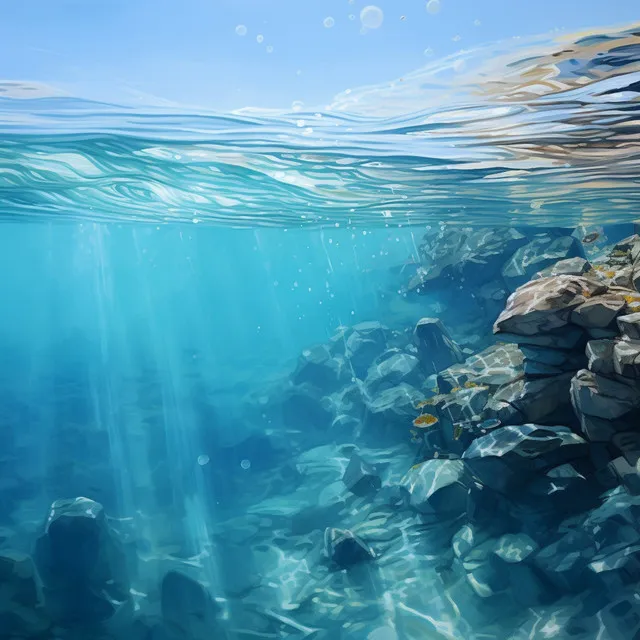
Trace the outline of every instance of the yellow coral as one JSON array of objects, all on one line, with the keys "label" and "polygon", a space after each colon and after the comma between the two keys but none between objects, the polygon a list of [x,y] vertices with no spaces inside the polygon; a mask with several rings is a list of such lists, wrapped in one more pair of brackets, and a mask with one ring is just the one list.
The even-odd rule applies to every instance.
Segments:
[{"label": "yellow coral", "polygon": [[640,294],[631,294],[629,295],[625,295],[624,298],[627,304],[631,304],[640,302]]},{"label": "yellow coral", "polygon": [[616,273],[615,271],[611,270],[605,272],[605,276],[610,279],[615,277]]},{"label": "yellow coral", "polygon": [[455,387],[451,389],[451,393],[455,393],[461,391],[462,387],[458,386]]},{"label": "yellow coral", "polygon": [[479,386],[478,384],[472,381],[468,381],[464,383],[464,387],[468,389],[475,388]]},{"label": "yellow coral", "polygon": [[591,292],[585,289],[584,288],[581,292],[583,297],[588,298],[589,298],[592,296]]}]

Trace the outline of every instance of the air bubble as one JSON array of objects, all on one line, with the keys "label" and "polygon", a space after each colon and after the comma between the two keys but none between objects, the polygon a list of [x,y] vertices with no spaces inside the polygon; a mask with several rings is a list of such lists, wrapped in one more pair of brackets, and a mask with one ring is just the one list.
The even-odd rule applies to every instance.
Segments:
[{"label": "air bubble", "polygon": [[323,22],[324,27],[327,28],[331,28],[335,25],[335,21],[334,18],[329,16],[330,17],[325,18]]},{"label": "air bubble", "polygon": [[360,19],[362,24],[365,29],[377,29],[382,25],[384,18],[384,14],[381,8],[374,5],[370,5],[363,8],[360,14]]},{"label": "air bubble", "polygon": [[246,459],[243,459],[240,464],[241,468],[245,470],[247,470],[251,467],[251,463],[250,460]]},{"label": "air bubble", "polygon": [[235,31],[238,36],[246,36],[247,32],[247,28],[246,26],[241,24],[241,25],[236,26]]},{"label": "air bubble", "polygon": [[264,40],[264,36],[262,34],[258,34],[256,38],[257,43],[261,44]]},{"label": "air bubble", "polygon": [[427,12],[431,14],[437,14],[440,10],[440,0],[429,0],[427,3],[426,8]]},{"label": "air bubble", "polygon": [[210,462],[210,459],[208,455],[199,455],[197,459],[198,465],[203,466],[204,466]]}]

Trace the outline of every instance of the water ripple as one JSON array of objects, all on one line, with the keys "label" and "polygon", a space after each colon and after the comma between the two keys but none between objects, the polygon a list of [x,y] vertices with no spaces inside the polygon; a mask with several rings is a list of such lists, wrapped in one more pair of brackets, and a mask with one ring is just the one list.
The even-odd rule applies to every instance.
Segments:
[{"label": "water ripple", "polygon": [[[422,224],[445,220],[474,224],[565,225],[630,221],[638,216],[640,168],[640,32],[628,29],[546,42],[527,43],[497,58],[496,47],[458,54],[389,85],[368,87],[340,96],[322,112],[269,113],[247,110],[225,115],[152,108],[143,110],[42,93],[26,100],[24,86],[0,84],[0,148],[0,220],[72,219],[163,222],[190,221],[242,227],[259,226]],[[477,60],[485,62],[458,77],[450,74]],[[446,97],[448,107],[437,105]]]}]

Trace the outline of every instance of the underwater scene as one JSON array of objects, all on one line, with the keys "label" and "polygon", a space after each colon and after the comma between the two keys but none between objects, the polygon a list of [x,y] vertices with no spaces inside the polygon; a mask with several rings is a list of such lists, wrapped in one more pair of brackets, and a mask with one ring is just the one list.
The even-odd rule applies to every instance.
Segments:
[{"label": "underwater scene", "polygon": [[[19,80],[19,63],[0,85],[0,445],[0,640],[544,640],[640,640],[640,24],[509,39],[435,55],[411,73],[326,95],[320,106],[204,108],[144,96],[144,102],[76,92],[72,84]],[[411,10],[346,1],[340,13],[320,17],[322,36],[351,23],[363,39],[412,22]],[[240,10],[217,2],[232,37],[277,52],[267,37],[235,19]],[[429,0],[418,8],[426,21],[445,15],[447,0]],[[609,20],[633,17],[634,5],[625,1]],[[41,49],[43,78],[52,77],[44,60],[57,60],[57,52]],[[93,22],[112,27],[107,9],[97,7]],[[65,0],[58,20],[81,9]],[[27,20],[26,2],[8,20]],[[181,69],[158,63],[177,82]],[[506,2],[486,1],[506,12]]]}]

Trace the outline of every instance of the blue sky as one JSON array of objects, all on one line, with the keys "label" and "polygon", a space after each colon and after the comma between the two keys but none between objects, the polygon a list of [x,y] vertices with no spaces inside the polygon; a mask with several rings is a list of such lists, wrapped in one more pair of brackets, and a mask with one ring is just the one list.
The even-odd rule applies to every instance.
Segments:
[{"label": "blue sky", "polygon": [[[517,36],[537,35],[560,29],[568,32],[591,27],[625,24],[640,19],[637,0],[441,0],[437,15],[426,11],[426,0],[190,0],[23,0],[3,3],[0,21],[0,79],[46,82],[87,98],[117,101],[148,100],[149,96],[224,111],[246,106],[288,108],[296,100],[310,107],[327,104],[334,95],[348,88],[392,80],[427,63],[426,49],[436,58],[478,45]],[[381,28],[361,34],[360,11],[372,3],[385,13]],[[236,34],[238,24],[246,26],[246,36]],[[324,19],[333,18],[333,27],[326,28]]]}]

